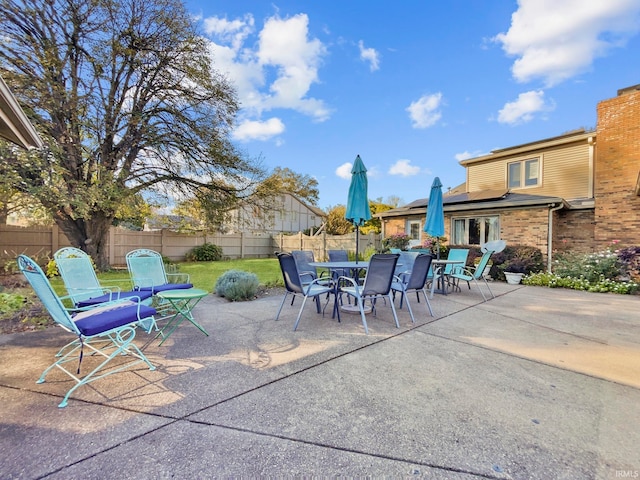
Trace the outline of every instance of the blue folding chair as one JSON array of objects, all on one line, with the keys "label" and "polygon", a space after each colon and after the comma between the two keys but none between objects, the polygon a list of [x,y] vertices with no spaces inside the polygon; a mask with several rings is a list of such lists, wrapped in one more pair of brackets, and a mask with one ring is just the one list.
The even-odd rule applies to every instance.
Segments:
[{"label": "blue folding chair", "polygon": [[457,268],[449,275],[455,281],[466,281],[470,290],[470,282],[473,281],[480,291],[484,301],[488,301],[478,281],[481,278],[493,299],[495,296],[491,290],[487,281],[483,274],[486,267],[491,256],[494,252],[490,250],[486,250],[483,254],[477,266],[473,269],[469,267]]},{"label": "blue folding chair", "polygon": [[[146,330],[150,330],[157,310],[142,303],[133,297],[129,299],[106,303],[89,309],[71,314],[63,305],[63,299],[56,294],[43,271],[33,260],[23,254],[17,258],[19,268],[55,322],[76,338],[58,351],[56,361],[44,370],[37,383],[43,383],[48,373],[55,368],[62,370],[74,380],[75,384],[65,395],[59,407],[65,407],[71,394],[81,386],[132,367],[140,363],[144,363],[152,370],[156,369],[133,342],[137,327],[140,326]],[[85,376],[80,375],[85,349],[89,349],[91,358],[98,355],[105,358]],[[132,356],[132,360],[111,369],[110,362],[116,358],[120,359],[125,355]],[[77,364],[77,368],[72,371],[64,366],[71,361]]]},{"label": "blue folding chair", "polygon": [[149,299],[153,294],[151,290],[124,291],[118,286],[103,286],[98,279],[89,255],[82,250],[72,247],[65,247],[55,252],[54,259],[68,294],[75,307],[80,309],[97,305],[106,302],[134,297],[138,298],[143,301]]}]

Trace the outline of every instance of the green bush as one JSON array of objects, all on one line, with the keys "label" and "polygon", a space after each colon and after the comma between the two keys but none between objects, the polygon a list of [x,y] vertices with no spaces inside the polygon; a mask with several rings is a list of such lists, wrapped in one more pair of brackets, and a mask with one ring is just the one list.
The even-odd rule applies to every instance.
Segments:
[{"label": "green bush", "polygon": [[635,282],[618,282],[614,280],[608,279],[603,276],[594,281],[590,281],[583,276],[573,277],[563,277],[553,273],[541,272],[524,277],[522,283],[526,285],[543,286],[551,288],[566,288],[594,292],[608,292],[620,294],[635,294],[639,289],[640,285]]},{"label": "green bush", "polygon": [[215,291],[218,296],[224,297],[230,301],[243,301],[253,299],[256,295],[259,284],[258,276],[253,273],[236,270],[228,270],[217,279],[215,286]]},{"label": "green bush", "polygon": [[623,274],[623,265],[616,252],[604,251],[590,254],[567,252],[559,253],[555,256],[552,267],[552,271],[560,277],[584,278],[591,283],[598,283],[601,277],[612,280],[615,280]]},{"label": "green bush", "polygon": [[0,293],[0,314],[3,315],[15,312],[21,309],[24,305],[25,301],[25,297],[19,294],[7,293]]},{"label": "green bush", "polygon": [[401,233],[403,234],[397,234],[387,237],[382,240],[382,246],[385,251],[389,250],[392,248],[396,248],[401,250],[405,250],[409,244],[410,238],[407,234]]},{"label": "green bush", "polygon": [[211,243],[204,243],[203,245],[195,247],[189,252],[187,253],[186,258],[187,261],[218,261],[222,259],[223,252],[221,247]]},{"label": "green bush", "polygon": [[539,248],[528,246],[518,245],[508,246],[501,252],[493,254],[491,258],[493,264],[490,271],[491,277],[504,281],[505,279],[504,272],[508,271],[527,274],[526,275],[543,271],[545,267],[542,254]]}]

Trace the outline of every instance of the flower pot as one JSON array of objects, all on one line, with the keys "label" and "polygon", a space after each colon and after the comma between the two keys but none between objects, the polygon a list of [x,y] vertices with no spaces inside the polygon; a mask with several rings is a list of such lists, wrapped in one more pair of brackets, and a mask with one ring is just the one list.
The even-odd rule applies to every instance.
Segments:
[{"label": "flower pot", "polygon": [[524,275],[524,273],[504,272],[506,279],[508,284],[519,284],[521,281]]}]

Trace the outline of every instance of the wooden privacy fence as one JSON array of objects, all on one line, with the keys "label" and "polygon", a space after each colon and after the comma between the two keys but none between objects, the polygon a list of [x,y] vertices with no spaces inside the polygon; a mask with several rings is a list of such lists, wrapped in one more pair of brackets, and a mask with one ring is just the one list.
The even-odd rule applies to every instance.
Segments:
[{"label": "wooden privacy fence", "polygon": [[[311,237],[301,233],[294,235],[251,234],[247,233],[227,234],[200,233],[188,234],[165,230],[145,232],[128,230],[111,226],[107,243],[109,263],[113,266],[125,266],[125,254],[134,249],[145,248],[157,251],[172,261],[182,261],[190,250],[205,243],[212,243],[222,248],[224,258],[230,259],[243,258],[261,258],[273,256],[276,251],[286,251],[302,249],[313,250],[317,259],[325,259],[329,249],[344,249],[355,252],[355,233],[341,236],[335,236],[323,234]],[[4,266],[9,261],[14,261],[17,255],[23,253],[37,259],[51,258],[54,252],[63,247],[70,246],[70,242],[57,226],[47,227],[22,227],[7,225],[0,225],[0,265]],[[381,240],[378,234],[361,235],[359,240],[361,254],[369,247],[380,249]]]},{"label": "wooden privacy fence", "polygon": [[[312,250],[314,253],[314,258],[319,261],[328,260],[328,250],[345,250],[355,253],[356,247],[356,233],[342,235],[328,235],[323,233],[312,237],[299,233],[295,235],[287,235],[279,234],[277,237],[278,250],[282,251],[303,250]],[[377,251],[381,251],[381,234],[360,234],[359,243],[359,251],[361,256],[368,249],[374,248]]]}]

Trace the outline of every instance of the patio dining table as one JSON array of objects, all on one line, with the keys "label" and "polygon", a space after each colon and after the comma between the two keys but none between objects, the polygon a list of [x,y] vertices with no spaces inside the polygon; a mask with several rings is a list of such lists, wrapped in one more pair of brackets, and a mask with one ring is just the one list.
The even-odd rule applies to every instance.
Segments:
[{"label": "patio dining table", "polygon": [[[464,266],[465,262],[464,260],[432,259],[432,266],[434,274],[433,277],[430,297],[433,298],[435,292],[447,295],[447,289],[445,285],[446,277],[445,279],[444,269],[449,265],[453,266],[458,265]],[[440,285],[436,291],[436,283],[439,283]]]}]

